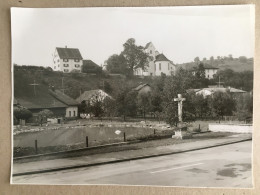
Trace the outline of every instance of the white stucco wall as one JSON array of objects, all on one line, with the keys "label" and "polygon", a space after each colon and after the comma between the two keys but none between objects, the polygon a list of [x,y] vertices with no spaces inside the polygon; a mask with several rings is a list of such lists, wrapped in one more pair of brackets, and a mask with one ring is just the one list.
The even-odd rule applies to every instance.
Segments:
[{"label": "white stucco wall", "polygon": [[[77,71],[81,72],[81,69],[83,64],[83,60],[79,60],[79,62],[75,62],[75,60],[73,59],[68,59],[67,58],[68,62],[64,62],[64,60],[60,58],[58,54],[57,49],[55,49],[55,51],[53,55],[53,64],[52,68],[54,71],[58,71],[67,72],[65,71],[71,72],[73,70],[79,70]],[[68,66],[69,67],[64,67],[64,64],[66,64],[65,66],[68,64]],[[75,65],[79,65],[79,67],[75,67]]]},{"label": "white stucco wall", "polygon": [[[76,106],[71,106],[67,108],[66,109],[66,113],[65,117],[77,117],[78,115],[78,107]],[[75,115],[74,113],[75,111]]]},{"label": "white stucco wall", "polygon": [[205,77],[209,79],[213,79],[214,75],[216,74],[218,69],[205,69]]},{"label": "white stucco wall", "polygon": [[[156,62],[155,63],[155,75],[157,76],[161,76],[161,73],[163,73],[167,75],[168,76],[172,74],[172,72],[176,73],[175,72],[176,67],[173,64],[168,61],[158,61]],[[160,67],[160,63],[161,65],[161,70]]]},{"label": "white stucco wall", "polygon": [[224,132],[241,133],[252,133],[253,131],[253,126],[249,124],[209,124],[209,130],[215,132]]}]

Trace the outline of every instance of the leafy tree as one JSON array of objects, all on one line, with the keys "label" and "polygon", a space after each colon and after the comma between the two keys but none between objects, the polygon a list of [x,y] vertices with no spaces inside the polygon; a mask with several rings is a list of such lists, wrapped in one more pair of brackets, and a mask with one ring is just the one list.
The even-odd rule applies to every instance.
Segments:
[{"label": "leafy tree", "polygon": [[106,97],[103,102],[104,110],[104,115],[108,117],[115,117],[117,115],[117,111],[116,107],[117,103],[114,99],[107,97]]},{"label": "leafy tree", "polygon": [[122,53],[121,53],[124,57],[126,61],[127,68],[129,71],[129,75],[133,75],[134,70],[135,70],[138,68],[140,68],[144,70],[147,68],[149,60],[149,56],[148,54],[144,52],[144,48],[141,46],[137,46],[135,43],[135,39],[131,38],[130,37],[123,45],[124,49]]},{"label": "leafy tree", "polygon": [[32,112],[30,111],[26,108],[22,106],[18,106],[20,107],[15,107],[13,111],[13,113],[17,120],[23,119],[21,120],[27,120],[32,117]]},{"label": "leafy tree", "polygon": [[148,93],[141,93],[137,95],[137,105],[140,109],[141,108],[144,119],[146,119],[146,113],[151,110],[151,94],[150,92]]},{"label": "leafy tree", "polygon": [[165,81],[165,85],[163,91],[163,104],[162,102],[165,120],[168,124],[172,125],[176,125],[178,121],[178,111],[177,104],[178,103],[173,100],[177,97],[177,94],[185,94],[187,89],[192,88],[193,88],[194,82],[194,76],[188,71],[181,69],[177,71],[176,76],[167,77]]},{"label": "leafy tree", "polygon": [[240,56],[239,59],[240,62],[245,63],[247,62],[247,57],[245,56]]},{"label": "leafy tree", "polygon": [[217,92],[213,94],[212,97],[209,98],[209,106],[211,110],[213,116],[215,116],[219,118],[220,120],[220,117],[223,118],[223,116],[231,116],[235,110],[235,102],[230,93],[218,92]]},{"label": "leafy tree", "polygon": [[232,60],[233,60],[233,58],[232,54],[229,54],[229,59]]},{"label": "leafy tree", "polygon": [[236,98],[236,107],[235,116],[236,116],[238,120],[244,120],[249,117],[252,117],[253,113],[253,95],[252,97],[249,93],[241,95]]},{"label": "leafy tree", "polygon": [[199,64],[200,60],[199,57],[195,57],[194,60],[195,63],[198,64]]},{"label": "leafy tree", "polygon": [[40,111],[38,114],[40,122],[41,127],[42,126],[43,120],[51,117],[55,114],[54,113],[48,109],[43,109],[45,110]]},{"label": "leafy tree", "polygon": [[110,56],[107,61],[107,71],[111,73],[120,74],[126,74],[127,76],[128,71],[125,57],[121,54],[119,55],[115,54],[111,56]]}]

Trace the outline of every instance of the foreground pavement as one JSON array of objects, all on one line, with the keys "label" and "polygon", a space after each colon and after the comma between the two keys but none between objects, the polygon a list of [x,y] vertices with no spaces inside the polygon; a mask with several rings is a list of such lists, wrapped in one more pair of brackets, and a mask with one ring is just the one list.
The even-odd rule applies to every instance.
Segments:
[{"label": "foreground pavement", "polygon": [[57,184],[111,184],[134,185],[151,185],[170,186],[203,187],[227,187],[252,188],[252,181],[251,162],[252,140],[238,143],[205,149],[182,153],[137,160],[122,162],[113,164],[109,164],[84,168],[73,169],[47,173],[19,176],[13,177],[13,183]]}]

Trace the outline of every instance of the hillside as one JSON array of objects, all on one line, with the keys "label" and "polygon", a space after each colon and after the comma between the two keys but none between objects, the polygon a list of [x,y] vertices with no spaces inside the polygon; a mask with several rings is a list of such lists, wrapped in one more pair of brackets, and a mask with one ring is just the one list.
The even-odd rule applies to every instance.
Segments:
[{"label": "hillside", "polygon": [[[32,66],[14,66],[14,97],[28,97],[27,99],[34,96],[34,88],[31,84],[36,83],[35,90],[37,96],[45,96],[46,93],[48,93],[48,89],[52,86],[56,89],[64,89],[64,93],[68,95],[73,98],[77,98],[82,92],[89,90],[98,89],[102,89],[109,93],[109,94],[113,96],[118,93],[116,92],[120,89],[128,87],[129,88],[133,88],[139,85],[141,82],[146,83],[151,83],[153,79],[151,78],[126,78],[119,75],[115,76],[112,76],[104,74],[97,75],[93,74],[75,73],[68,73],[56,72],[46,69],[42,67]],[[63,80],[63,86],[61,85]]]},{"label": "hillside", "polygon": [[[238,58],[222,57],[218,59],[208,60],[201,60],[200,62],[212,65],[213,66],[217,67],[221,70],[228,69],[232,69],[232,70],[237,72],[248,71],[253,71],[253,58],[246,58],[241,56],[241,57]],[[191,69],[196,66],[197,66],[197,62],[187,62],[189,63],[177,64],[179,69],[181,66],[182,68],[187,69]]]}]

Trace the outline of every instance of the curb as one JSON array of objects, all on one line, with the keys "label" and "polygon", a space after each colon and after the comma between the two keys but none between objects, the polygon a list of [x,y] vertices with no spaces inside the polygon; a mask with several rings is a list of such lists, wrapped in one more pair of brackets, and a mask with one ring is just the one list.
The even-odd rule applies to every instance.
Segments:
[{"label": "curb", "polygon": [[118,163],[132,160],[136,160],[149,158],[163,156],[182,153],[188,152],[205,149],[227,145],[243,142],[252,140],[252,138],[247,138],[249,139],[245,139],[236,141],[226,142],[219,144],[208,146],[190,149],[186,150],[171,152],[164,153],[152,155],[143,156],[139,156],[131,158],[114,160],[105,162],[102,162],[90,164],[77,165],[73,166],[68,166],[56,168],[47,169],[43,170],[31,171],[20,173],[16,173],[12,174],[13,177],[18,176],[28,175],[35,174],[45,173],[50,172],[60,171],[64,170],[82,168],[96,166],[108,164]]}]

